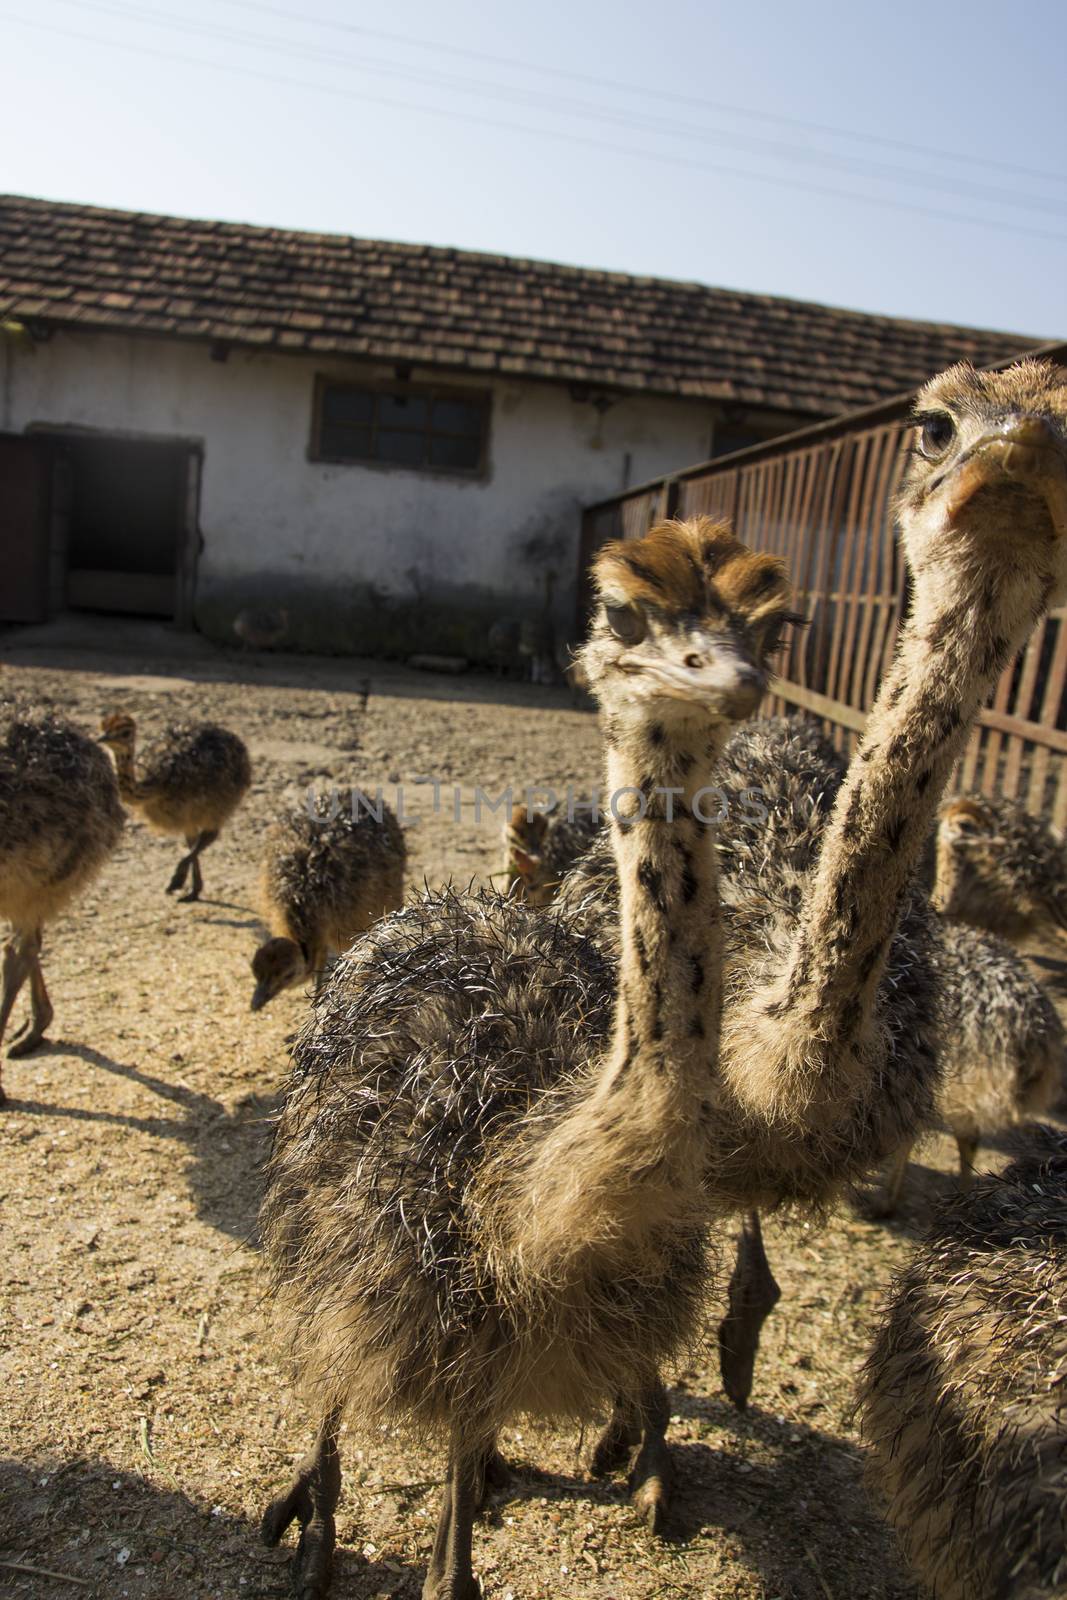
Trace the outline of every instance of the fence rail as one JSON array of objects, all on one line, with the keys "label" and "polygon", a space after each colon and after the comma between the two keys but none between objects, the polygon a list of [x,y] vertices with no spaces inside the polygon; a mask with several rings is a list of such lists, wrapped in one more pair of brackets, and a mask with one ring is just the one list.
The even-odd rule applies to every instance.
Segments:
[{"label": "fence rail", "polygon": [[[891,510],[902,475],[910,395],[645,484],[585,510],[581,529],[579,599],[583,622],[590,600],[587,575],[592,554],[607,539],[640,537],[661,517],[706,514],[729,519],[745,543],[785,556],[809,628],[795,635],[771,689],[769,712],[800,708],[822,719],[838,748],[849,754],[862,729],[893,651],[905,601],[904,571],[894,536]],[[1004,674],[981,716],[952,782],[955,790],[1013,797],[1062,829],[1067,821],[1067,607],[1048,615]],[[1067,344],[1034,353],[1067,360]]]}]

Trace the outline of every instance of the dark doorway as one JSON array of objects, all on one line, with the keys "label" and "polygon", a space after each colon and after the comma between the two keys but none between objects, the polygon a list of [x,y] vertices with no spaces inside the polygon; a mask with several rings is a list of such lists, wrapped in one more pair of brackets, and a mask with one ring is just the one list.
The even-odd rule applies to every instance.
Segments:
[{"label": "dark doorway", "polygon": [[192,453],[188,444],[62,433],[51,435],[66,537],[65,604],[70,608],[181,619],[181,578],[187,557]]},{"label": "dark doorway", "polygon": [[51,472],[47,449],[41,442],[19,435],[0,434],[0,554],[3,564],[3,581],[0,585],[0,621],[38,622],[47,618],[49,606],[49,553],[51,494]]}]

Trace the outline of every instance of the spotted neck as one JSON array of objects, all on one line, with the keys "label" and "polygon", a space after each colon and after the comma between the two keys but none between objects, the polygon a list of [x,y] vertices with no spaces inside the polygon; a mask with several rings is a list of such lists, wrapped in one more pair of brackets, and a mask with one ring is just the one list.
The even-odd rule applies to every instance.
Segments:
[{"label": "spotted neck", "polygon": [[796,933],[777,974],[754,995],[730,1030],[728,1075],[740,1097],[791,1117],[837,1095],[877,1068],[883,1054],[876,1001],[897,922],[952,768],[961,755],[985,697],[1048,601],[1039,578],[1022,569],[993,576],[933,569],[916,575],[913,611],[837,800],[820,856],[796,921]]},{"label": "spotted neck", "polygon": [[714,828],[700,816],[715,817],[718,795],[701,796],[730,729],[695,725],[691,740],[669,740],[658,723],[633,728],[621,739],[608,728],[607,796],[616,802],[611,834],[620,884],[621,960],[613,1028],[608,1047],[563,1115],[545,1132],[533,1131],[525,1164],[507,1179],[511,1192],[509,1249],[527,1273],[540,1278],[621,1269],[643,1249],[658,1251],[666,1233],[703,1216],[702,1176],[721,1013],[722,945]]}]

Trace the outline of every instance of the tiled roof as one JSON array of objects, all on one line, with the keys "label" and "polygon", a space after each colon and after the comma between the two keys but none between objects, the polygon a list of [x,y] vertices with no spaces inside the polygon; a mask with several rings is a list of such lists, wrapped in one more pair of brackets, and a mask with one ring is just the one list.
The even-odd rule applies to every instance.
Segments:
[{"label": "tiled roof", "polygon": [[534,378],[768,407],[820,417],[901,393],[957,358],[986,365],[1036,345],[1035,338],[870,315],[769,296],[461,250],[134,213],[10,196],[0,198],[0,316],[84,329],[172,336],[295,352],[438,366],[474,374]]}]

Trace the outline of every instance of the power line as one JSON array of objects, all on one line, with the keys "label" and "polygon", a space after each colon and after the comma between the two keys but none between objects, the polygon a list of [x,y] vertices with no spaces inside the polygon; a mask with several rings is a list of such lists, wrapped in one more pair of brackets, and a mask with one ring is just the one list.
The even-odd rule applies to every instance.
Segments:
[{"label": "power line", "polygon": [[289,40],[236,30],[117,0],[59,0],[65,4],[184,33],[298,56],[313,62],[351,68],[444,89],[473,90],[484,97],[575,116],[624,128],[709,143],[776,160],[825,167],[848,175],[901,183],[957,198],[983,200],[1002,206],[1042,213],[1066,221],[1062,204],[1038,196],[1020,195],[1014,191],[884,163],[864,161],[832,152],[804,149],[793,144],[632,113],[591,103],[412,67],[396,62],[343,56]]},{"label": "power line", "polygon": [[944,211],[907,202],[724,165],[611,142],[584,135],[403,100],[272,73],[227,62],[211,61],[157,48],[62,28],[2,11],[0,17],[16,26],[95,46],[214,71],[355,102],[476,125],[613,153],[636,159],[797,191],[874,207],[925,216],[932,219],[1067,244],[1067,234],[955,212]]},{"label": "power line", "polygon": [[1067,173],[1049,171],[1011,162],[949,150],[779,114],[730,103],[679,94],[674,88],[614,80],[471,49],[437,40],[426,40],[409,34],[395,33],[325,17],[298,13],[257,0],[223,0],[226,5],[287,20],[465,58],[515,70],[642,96],[658,96],[672,102],[774,123],[783,126],[980,167],[1060,183],[1067,183]]}]

